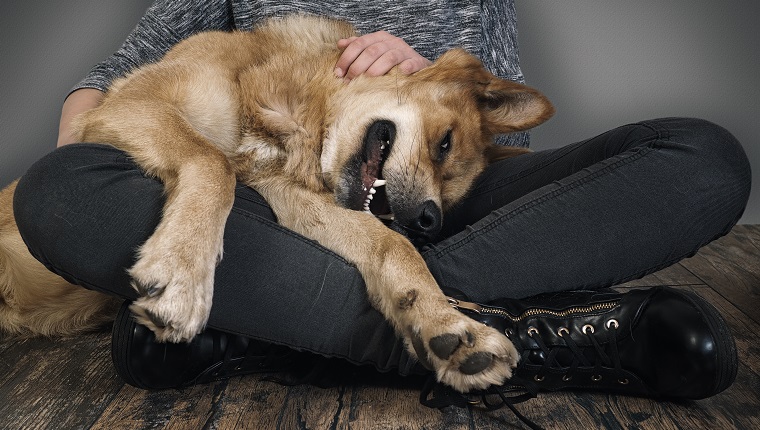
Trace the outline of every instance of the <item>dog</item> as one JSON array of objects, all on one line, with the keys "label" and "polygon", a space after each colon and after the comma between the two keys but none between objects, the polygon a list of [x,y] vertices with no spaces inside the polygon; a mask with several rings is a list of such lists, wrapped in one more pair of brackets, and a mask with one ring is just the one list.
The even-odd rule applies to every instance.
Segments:
[{"label": "dog", "polygon": [[[494,145],[494,136],[535,127],[554,113],[548,99],[535,89],[491,75],[474,56],[458,48],[446,52],[430,66],[408,76],[394,70],[381,77],[360,76],[347,83],[332,73],[340,53],[335,42],[357,34],[347,22],[301,15],[266,21],[251,32],[204,32],[180,42],[158,62],[144,66],[114,82],[100,105],[77,118],[75,128],[80,142],[107,142],[128,153],[147,174],[163,181],[167,198],[161,221],[152,235],[140,248],[129,274],[140,297],[130,306],[138,322],[150,328],[160,341],[185,342],[203,330],[212,305],[215,266],[222,257],[223,228],[232,206],[236,180],[256,189],[269,202],[280,224],[329,248],[355,265],[363,277],[371,301],[404,340],[409,353],[436,372],[438,380],[463,392],[505,382],[518,360],[515,348],[503,334],[471,319],[451,307],[413,244],[431,241],[441,229],[442,213],[462,199],[488,163],[522,154],[527,149]],[[9,210],[13,185],[3,192],[0,226],[0,325],[8,331],[56,334],[85,329],[105,318],[108,299],[71,285],[44,270],[24,249]],[[38,280],[57,284],[60,288],[36,288]]]}]

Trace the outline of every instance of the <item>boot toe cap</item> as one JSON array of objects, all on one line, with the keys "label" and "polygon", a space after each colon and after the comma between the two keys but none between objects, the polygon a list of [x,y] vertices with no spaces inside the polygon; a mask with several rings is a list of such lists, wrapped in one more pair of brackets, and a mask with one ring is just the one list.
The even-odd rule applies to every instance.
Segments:
[{"label": "boot toe cap", "polygon": [[641,311],[630,335],[626,350],[621,352],[625,362],[624,367],[634,371],[657,396],[696,399],[708,397],[722,391],[732,383],[736,376],[737,360],[734,342],[726,324],[715,309],[708,303],[691,293],[667,288],[656,291]]}]

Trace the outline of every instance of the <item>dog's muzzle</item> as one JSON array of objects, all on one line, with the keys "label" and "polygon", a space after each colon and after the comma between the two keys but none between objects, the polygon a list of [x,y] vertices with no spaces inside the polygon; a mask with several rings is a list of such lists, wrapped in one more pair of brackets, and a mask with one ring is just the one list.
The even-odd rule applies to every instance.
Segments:
[{"label": "dog's muzzle", "polygon": [[442,225],[442,212],[438,205],[430,199],[419,205],[408,210],[396,210],[394,222],[389,226],[393,229],[407,236],[414,245],[419,248],[434,241],[440,232]]}]

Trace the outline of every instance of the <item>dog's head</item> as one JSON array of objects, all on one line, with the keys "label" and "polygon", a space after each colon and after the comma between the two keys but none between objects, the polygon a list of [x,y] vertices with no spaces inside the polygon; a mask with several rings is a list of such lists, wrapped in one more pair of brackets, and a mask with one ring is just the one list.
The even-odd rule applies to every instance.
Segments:
[{"label": "dog's head", "polygon": [[393,220],[388,225],[405,234],[417,245],[431,241],[441,229],[442,212],[460,200],[470,188],[474,180],[490,162],[524,153],[524,149],[494,145],[494,135],[529,129],[547,120],[553,114],[553,107],[541,93],[521,84],[497,78],[483,68],[479,60],[461,49],[454,49],[444,54],[431,66],[409,76],[394,73],[378,78],[359,77],[344,87],[334,96],[321,157],[321,165],[325,183],[334,191],[338,204],[351,209],[370,212],[382,219]]}]

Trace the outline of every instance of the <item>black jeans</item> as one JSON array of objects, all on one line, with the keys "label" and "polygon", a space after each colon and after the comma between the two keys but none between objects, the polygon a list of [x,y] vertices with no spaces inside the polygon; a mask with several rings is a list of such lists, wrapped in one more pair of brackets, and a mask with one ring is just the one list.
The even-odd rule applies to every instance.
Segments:
[{"label": "black jeans", "polygon": [[[519,298],[551,291],[609,286],[646,275],[695,253],[703,245],[728,232],[744,211],[750,188],[750,166],[740,145],[726,130],[703,120],[672,118],[627,125],[582,142],[498,162],[483,173],[465,201],[445,215],[442,238],[421,251],[438,283],[461,290],[477,302],[503,297]],[[369,305],[360,273],[340,256],[278,225],[267,203],[252,188],[237,186],[235,204],[226,226],[223,261],[217,268],[214,303],[209,322],[211,327],[384,369],[397,368],[404,375],[415,365],[382,316]],[[35,164],[19,182],[13,206],[21,234],[35,257],[72,283],[130,299],[136,297],[125,271],[134,261],[135,249],[149,237],[159,220],[163,203],[162,184],[144,175],[125,154],[107,145],[78,144],[58,149]]]}]

